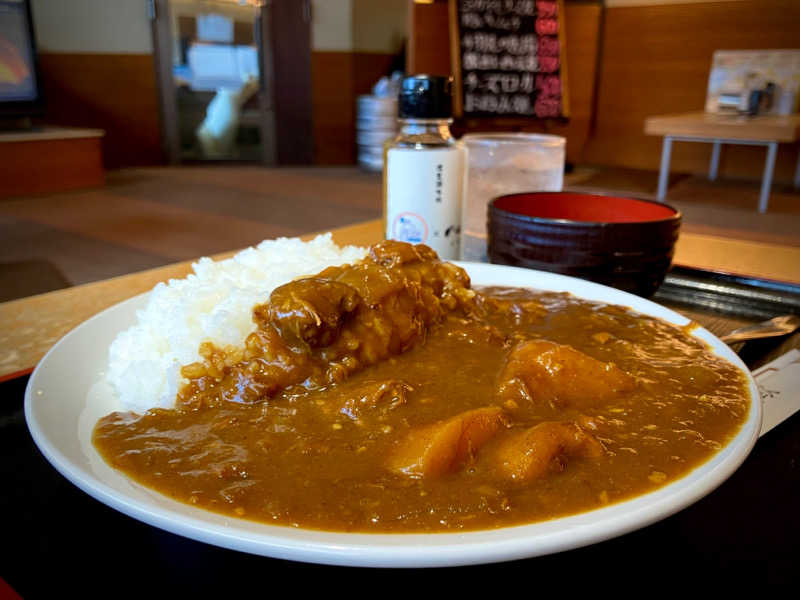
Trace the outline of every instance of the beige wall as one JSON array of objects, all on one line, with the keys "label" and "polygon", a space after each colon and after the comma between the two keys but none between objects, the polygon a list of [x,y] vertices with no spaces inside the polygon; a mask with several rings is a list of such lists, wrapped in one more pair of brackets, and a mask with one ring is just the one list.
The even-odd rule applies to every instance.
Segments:
[{"label": "beige wall", "polygon": [[312,5],[313,14],[312,23],[312,50],[317,51],[365,52],[394,54],[399,51],[406,36],[407,22],[408,0],[313,0]]},{"label": "beige wall", "polygon": [[[146,54],[152,52],[152,41],[145,0],[32,0],[37,41],[42,51],[66,53],[121,53]],[[319,51],[350,51],[394,53],[398,51],[406,34],[408,0],[312,0],[312,49]],[[174,14],[192,14],[206,10],[205,3],[191,0],[172,0]],[[235,5],[225,7],[217,4],[215,10],[233,15],[239,11],[248,14],[253,11],[250,7],[241,8]]]},{"label": "beige wall", "polygon": [[32,9],[38,46],[43,52],[68,53],[96,53],[147,54],[152,53],[151,33],[144,0],[32,0]]},{"label": "beige wall", "polygon": [[312,51],[351,51],[353,47],[353,35],[352,26],[353,0],[312,0]]},{"label": "beige wall", "polygon": [[372,52],[397,53],[401,48],[403,42],[407,35],[408,12],[409,4],[408,0],[353,0],[353,50],[360,52]]}]

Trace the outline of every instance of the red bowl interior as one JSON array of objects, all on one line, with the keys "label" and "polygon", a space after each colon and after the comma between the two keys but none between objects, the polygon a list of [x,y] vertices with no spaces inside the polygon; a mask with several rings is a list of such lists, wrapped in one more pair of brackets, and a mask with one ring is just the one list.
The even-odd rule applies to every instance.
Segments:
[{"label": "red bowl interior", "polygon": [[622,223],[658,221],[674,217],[678,211],[667,205],[630,198],[589,194],[562,192],[537,192],[507,195],[495,199],[494,204],[495,208],[516,214],[537,218],[568,220],[579,222]]}]

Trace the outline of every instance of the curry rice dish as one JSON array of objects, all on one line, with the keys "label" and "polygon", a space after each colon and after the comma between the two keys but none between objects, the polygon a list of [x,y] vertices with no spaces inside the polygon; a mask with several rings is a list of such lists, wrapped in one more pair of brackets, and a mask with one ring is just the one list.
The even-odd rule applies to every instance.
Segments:
[{"label": "curry rice dish", "polygon": [[142,484],[178,500],[220,513],[268,523],[325,530],[364,532],[435,532],[484,529],[528,523],[590,510],[651,491],[682,476],[711,457],[740,429],[751,404],[745,375],[679,327],[617,306],[586,302],[567,294],[505,288],[472,289],[465,270],[441,260],[427,246],[385,242],[371,247],[367,258],[280,286],[252,312],[257,328],[240,347],[200,346],[201,361],[183,366],[184,383],[173,409],[156,408],[141,415],[118,411],[100,420],[94,431],[94,444],[106,461]]}]

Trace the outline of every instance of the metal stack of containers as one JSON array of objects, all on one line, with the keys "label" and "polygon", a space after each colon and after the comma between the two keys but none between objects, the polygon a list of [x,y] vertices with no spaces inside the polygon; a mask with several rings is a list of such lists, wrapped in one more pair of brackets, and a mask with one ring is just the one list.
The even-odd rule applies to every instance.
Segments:
[{"label": "metal stack of containers", "polygon": [[358,151],[358,162],[361,167],[370,171],[381,171],[383,166],[383,145],[386,140],[394,138],[397,132],[397,97],[381,97],[373,95],[362,95],[357,98],[356,138]]},{"label": "metal stack of containers", "polygon": [[372,94],[359,96],[357,102],[356,138],[358,150],[358,161],[360,166],[366,170],[373,171],[381,171],[383,167],[383,146],[384,142],[395,137],[397,132],[398,100],[399,87],[403,76],[402,72],[395,72],[389,77],[383,77],[373,86]]}]

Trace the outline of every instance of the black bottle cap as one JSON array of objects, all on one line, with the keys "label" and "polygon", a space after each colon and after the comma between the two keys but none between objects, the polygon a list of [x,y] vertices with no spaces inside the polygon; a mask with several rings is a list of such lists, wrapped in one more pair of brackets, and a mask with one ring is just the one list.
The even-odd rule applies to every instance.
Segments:
[{"label": "black bottle cap", "polygon": [[452,89],[453,81],[452,77],[428,75],[414,75],[403,79],[399,96],[398,109],[399,118],[442,119],[448,119],[452,117]]}]

